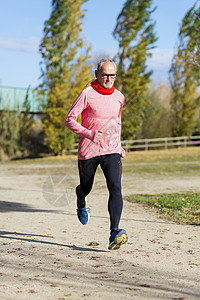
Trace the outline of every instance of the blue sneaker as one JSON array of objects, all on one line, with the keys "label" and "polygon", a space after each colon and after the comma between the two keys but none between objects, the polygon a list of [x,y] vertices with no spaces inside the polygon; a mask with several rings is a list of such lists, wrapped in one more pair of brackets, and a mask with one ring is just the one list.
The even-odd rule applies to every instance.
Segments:
[{"label": "blue sneaker", "polygon": [[119,230],[114,230],[111,234],[110,238],[109,239],[109,245],[108,249],[113,250],[119,249],[121,245],[127,242],[128,238],[126,231],[123,229],[117,229]]},{"label": "blue sneaker", "polygon": [[89,208],[86,208],[86,198],[85,200],[85,204],[84,208],[80,208],[77,203],[77,215],[80,222],[84,225],[86,225],[87,224],[89,220],[89,216],[90,210]]}]

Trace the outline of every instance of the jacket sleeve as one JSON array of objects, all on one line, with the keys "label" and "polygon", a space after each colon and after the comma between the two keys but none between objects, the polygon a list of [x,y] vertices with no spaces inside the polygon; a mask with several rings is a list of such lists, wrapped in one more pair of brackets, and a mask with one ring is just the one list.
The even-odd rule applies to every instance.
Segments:
[{"label": "jacket sleeve", "polygon": [[65,122],[65,126],[73,132],[83,137],[87,138],[93,141],[96,134],[96,131],[94,130],[89,130],[77,122],[77,119],[84,109],[86,108],[87,104],[87,96],[85,92],[83,91],[82,91],[77,98],[73,104],[66,118]]}]

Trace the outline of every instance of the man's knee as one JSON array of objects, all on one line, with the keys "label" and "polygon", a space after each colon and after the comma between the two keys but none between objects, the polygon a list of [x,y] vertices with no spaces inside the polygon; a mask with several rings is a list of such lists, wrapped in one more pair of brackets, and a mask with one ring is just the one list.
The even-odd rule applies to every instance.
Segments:
[{"label": "man's knee", "polygon": [[119,182],[114,181],[110,181],[108,184],[108,188],[110,192],[110,193],[121,194],[121,183]]}]

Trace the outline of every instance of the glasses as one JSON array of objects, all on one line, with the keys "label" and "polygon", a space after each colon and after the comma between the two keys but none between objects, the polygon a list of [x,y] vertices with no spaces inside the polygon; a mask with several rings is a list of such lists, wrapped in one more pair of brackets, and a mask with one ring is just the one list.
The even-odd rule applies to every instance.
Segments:
[{"label": "glasses", "polygon": [[108,74],[102,73],[98,70],[99,73],[103,79],[107,79],[109,76],[111,79],[115,79],[117,75],[117,73],[115,74]]}]

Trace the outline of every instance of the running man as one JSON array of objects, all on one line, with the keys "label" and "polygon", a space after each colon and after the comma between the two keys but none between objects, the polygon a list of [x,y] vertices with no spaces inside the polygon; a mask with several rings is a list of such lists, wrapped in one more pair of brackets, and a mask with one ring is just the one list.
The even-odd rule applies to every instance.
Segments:
[{"label": "running man", "polygon": [[[110,236],[108,249],[114,250],[119,248],[122,244],[126,243],[128,239],[126,231],[118,228],[121,216],[123,205],[123,200],[121,192],[121,173],[122,169],[121,158],[125,156],[125,152],[121,145],[121,113],[124,102],[124,95],[114,87],[114,82],[117,75],[117,67],[113,60],[103,59],[98,64],[95,72],[96,80],[92,81],[90,86],[83,90],[79,95],[72,106],[66,118],[65,125],[72,131],[80,136],[78,152],[78,163],[80,183],[76,188],[77,202],[77,214],[80,222],[84,225],[88,224],[90,210],[86,206],[86,197],[92,189],[94,178],[98,165],[100,165],[106,179],[107,187],[109,192],[108,207],[110,218]],[[76,121],[81,114],[81,125]]]}]

